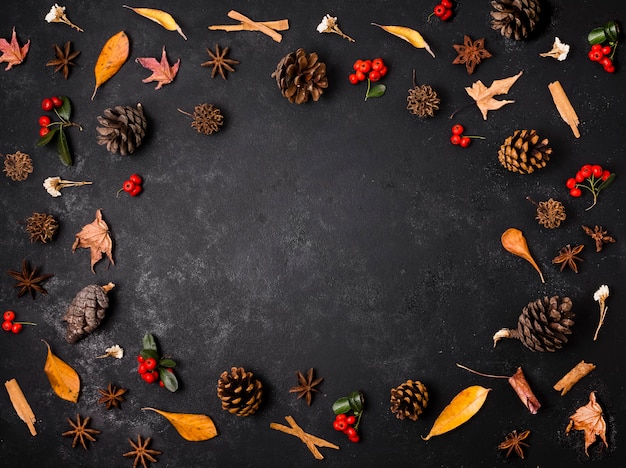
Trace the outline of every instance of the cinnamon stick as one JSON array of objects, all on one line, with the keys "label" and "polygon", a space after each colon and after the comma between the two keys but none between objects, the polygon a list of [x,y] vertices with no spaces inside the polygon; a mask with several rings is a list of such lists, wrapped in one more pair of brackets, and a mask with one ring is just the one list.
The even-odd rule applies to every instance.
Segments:
[{"label": "cinnamon stick", "polygon": [[242,22],[271,37],[274,41],[278,42],[282,42],[282,37],[279,33],[259,22],[255,22],[246,16],[234,10],[228,11],[228,17]]},{"label": "cinnamon stick", "polygon": [[12,404],[17,414],[20,418],[29,428],[31,435],[36,436],[37,432],[34,426],[36,418],[18,383],[15,378],[5,382],[5,386],[10,398]]},{"label": "cinnamon stick", "polygon": [[554,102],[561,117],[570,127],[576,139],[580,137],[580,133],[578,129],[579,119],[573,107],[559,81],[552,82],[548,86]]},{"label": "cinnamon stick", "polygon": [[587,375],[597,367],[591,363],[587,363],[586,364],[584,360],[580,362],[559,380],[554,386],[554,390],[560,391],[562,396],[566,394],[577,382]]},{"label": "cinnamon stick", "polygon": [[340,447],[325,440],[304,432],[302,428],[297,424],[292,416],[286,416],[285,418],[291,427],[276,423],[270,423],[270,428],[276,430],[298,437],[308,448],[316,459],[320,460],[324,458],[320,451],[317,448],[318,446],[336,449]]},{"label": "cinnamon stick", "polygon": [[[258,30],[258,28],[249,24],[243,23],[231,25],[214,25],[208,26],[208,30],[219,30],[228,32],[243,31],[254,31]],[[273,30],[278,31],[283,31],[289,29],[289,23],[287,19],[282,20],[270,21],[259,22],[259,24],[262,24]]]}]

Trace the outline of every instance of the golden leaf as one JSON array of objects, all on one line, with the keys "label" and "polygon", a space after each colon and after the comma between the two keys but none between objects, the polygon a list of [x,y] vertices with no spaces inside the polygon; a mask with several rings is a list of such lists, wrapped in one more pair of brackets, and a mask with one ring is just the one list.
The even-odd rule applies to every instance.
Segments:
[{"label": "golden leaf", "polygon": [[96,217],[93,222],[83,227],[80,232],[76,234],[75,240],[72,246],[72,253],[78,248],[89,248],[91,255],[91,269],[95,274],[94,266],[102,257],[105,253],[107,255],[111,264],[115,264],[112,257],[112,242],[106,222],[102,218],[102,214],[100,208],[96,212]]},{"label": "golden leaf", "polygon": [[70,366],[51,352],[49,344],[44,340],[42,340],[46,345],[48,349],[44,370],[54,392],[62,399],[73,402],[78,402],[80,387],[80,378],[76,371]]},{"label": "golden leaf", "polygon": [[209,416],[202,414],[175,413],[162,411],[151,407],[142,408],[142,409],[156,412],[167,419],[174,427],[183,438],[189,441],[202,441],[211,439],[217,435],[217,430],[212,420]]},{"label": "golden leaf", "polygon": [[498,95],[507,94],[509,90],[517,80],[523,73],[521,70],[518,74],[508,78],[498,80],[494,80],[489,88],[488,88],[479,80],[473,83],[471,87],[466,87],[465,89],[468,95],[474,99],[482,114],[484,120],[487,120],[487,112],[490,110],[497,110],[507,104],[515,102],[511,100],[497,100],[492,97]]},{"label": "golden leaf", "polygon": [[142,16],[155,22],[163,27],[167,30],[172,31],[177,31],[186,41],[187,38],[181,29],[172,16],[168,13],[164,11],[156,9],[144,8],[136,8],[125,5],[121,5],[124,7],[130,9],[141,16]]},{"label": "golden leaf", "polygon": [[116,34],[107,40],[101,51],[96,63],[94,70],[95,78],[95,87],[91,99],[93,100],[99,87],[117,73],[127,59],[129,54],[129,39],[123,30]]},{"label": "golden leaf", "polygon": [[479,411],[486,399],[488,392],[492,390],[479,386],[472,386],[465,389],[455,396],[452,401],[448,404],[437,418],[430,432],[423,440],[429,440],[431,437],[440,435],[454,429],[466,422]]},{"label": "golden leaf", "polygon": [[417,31],[404,26],[388,25],[382,25],[375,23],[370,23],[373,25],[379,27],[385,31],[408,42],[416,48],[423,48],[427,50],[434,59],[435,55],[421,34]]},{"label": "golden leaf", "polygon": [[545,283],[545,281],[539,267],[531,255],[527,243],[526,239],[523,235],[522,231],[516,228],[509,228],[502,234],[501,239],[502,246],[509,252],[529,262],[535,269],[539,273],[542,283]]},{"label": "golden leaf", "polygon": [[566,429],[566,435],[572,429],[584,431],[585,437],[585,453],[589,456],[588,451],[588,447],[596,441],[596,436],[599,436],[607,449],[608,445],[606,438],[606,423],[603,417],[603,411],[601,407],[596,401],[595,392],[590,393],[589,401],[586,405],[577,409],[574,415],[570,416],[570,421]]}]

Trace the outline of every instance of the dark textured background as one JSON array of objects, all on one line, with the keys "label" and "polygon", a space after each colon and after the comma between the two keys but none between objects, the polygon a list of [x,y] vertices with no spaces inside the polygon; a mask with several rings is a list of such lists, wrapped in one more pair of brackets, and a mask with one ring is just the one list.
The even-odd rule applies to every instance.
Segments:
[{"label": "dark textured background", "polygon": [[[611,76],[587,59],[586,32],[612,19],[626,19],[626,2],[544,1],[544,20],[528,42],[510,42],[488,27],[489,1],[460,1],[450,22],[425,21],[436,1],[331,2],[241,1],[219,2],[157,0],[135,5],[165,9],[177,19],[189,41],[122,7],[122,1],[63,3],[71,20],[86,32],[43,21],[51,2],[3,0],[0,35],[8,39],[15,25],[20,43],[32,40],[26,62],[0,75],[0,155],[22,150],[33,157],[35,169],[26,182],[1,181],[0,305],[37,324],[18,335],[0,335],[0,379],[17,378],[37,417],[35,438],[15,414],[4,389],[0,393],[1,466],[129,466],[127,437],[153,437],[152,447],[163,452],[158,467],[279,467],[320,465],[297,439],[268,428],[291,414],[305,430],[342,446],[339,451],[323,449],[325,466],[491,467],[505,463],[529,466],[623,466],[624,430],[623,330],[626,325],[624,213],[624,48],[617,51],[617,73]],[[570,295],[577,315],[571,342],[557,354],[533,353],[510,339],[493,348],[491,337],[502,326],[514,327],[521,308],[539,296]],[[299,47],[317,52],[328,68],[330,87],[318,103],[296,106],[284,100],[270,75],[281,57]],[[149,120],[149,136],[133,157],[114,156],[95,143],[96,118],[106,107],[142,103]],[[75,294],[87,284],[115,282],[109,314],[99,330],[76,345],[65,344],[62,316]],[[53,147],[35,148],[42,97],[68,95],[84,131],[68,130],[75,166],[62,167]],[[548,168],[527,177],[507,172],[497,162],[497,151],[504,138],[519,128],[533,128],[549,139],[555,151]],[[215,389],[220,372],[239,365],[255,373],[265,385],[264,402],[256,416],[241,419],[222,411]],[[156,335],[162,352],[177,360],[181,388],[175,395],[140,381],[134,358],[147,331]],[[427,442],[421,440],[445,405],[463,388],[476,384],[493,388],[482,410],[464,426]],[[605,412],[609,450],[593,446],[585,457],[582,433],[564,434],[569,418],[594,389]],[[91,274],[88,251],[70,252],[74,236],[100,209],[112,232],[115,265],[107,269],[105,260]],[[92,100],[93,66],[104,41],[124,29],[131,40],[131,58]],[[432,393],[428,411],[416,422],[397,420],[389,410],[389,389],[409,379],[422,380]],[[220,435],[200,444],[185,441],[159,415],[140,411],[145,406],[211,415]],[[43,372],[46,349],[42,338],[81,375],[82,391],[77,405],[56,398]],[[332,401],[358,388],[366,394],[367,408],[361,424],[362,443],[354,444],[332,429]],[[600,163],[618,175],[590,212],[590,194],[572,200],[563,184],[583,163]],[[517,101],[483,118],[463,89],[479,78],[486,83],[518,73],[525,71],[506,97]],[[365,85],[351,86],[346,78],[355,59],[378,56],[389,64],[386,96],[364,102]],[[290,27],[280,45],[258,32],[209,32],[207,25],[232,23],[225,14],[233,8],[257,20],[289,18]],[[510,375],[521,365],[543,408],[531,416],[505,381],[480,378],[455,367],[456,361],[489,373]],[[45,284],[50,295],[18,299],[7,269],[19,269],[23,257],[54,277]],[[404,110],[414,68],[419,82],[433,85],[443,100],[435,119],[421,120]],[[174,82],[157,91],[140,81],[151,73],[133,61],[137,57],[159,57],[164,44],[171,62],[181,57],[181,68]],[[219,106],[227,118],[223,130],[212,136],[198,135],[177,108],[188,110],[205,101]],[[511,225],[522,229],[547,281],[543,285],[530,265],[501,249],[500,234]],[[485,39],[492,56],[469,77],[463,66],[451,65],[464,34]],[[581,119],[581,138],[576,140],[555,109],[546,85],[560,79]],[[48,245],[30,244],[23,223],[35,211],[53,214],[60,222],[59,234]],[[555,197],[566,204],[568,219],[557,231],[538,226],[528,196],[540,201]],[[100,434],[87,452],[60,435],[77,413],[91,417]],[[311,407],[287,392],[296,382],[294,372],[311,367],[325,379]],[[200,66],[216,43],[231,49],[230,57],[242,62],[225,82]],[[369,24],[373,22],[410,26],[424,33],[437,59]],[[53,57],[52,45],[69,41],[81,52],[67,81],[44,64]],[[505,458],[496,446],[512,430],[532,430],[525,462]],[[599,366],[563,398],[551,386],[582,358]],[[550,261],[565,244],[585,244],[580,273],[560,272]],[[122,410],[106,410],[95,402],[108,381],[129,389]],[[92,180],[93,186],[65,189],[61,197],[52,199],[41,186],[44,178],[58,175],[69,180]],[[611,287],[607,320],[596,343],[592,339],[599,312],[592,295],[602,283]],[[603,225],[619,240],[598,253],[579,225]],[[485,139],[464,150],[449,143],[450,126],[457,121]],[[325,13],[338,16],[340,26],[356,43],[315,31]],[[145,191],[138,198],[115,195],[124,180],[134,171],[143,176]],[[564,63],[537,55],[550,49],[555,35],[573,47]],[[115,342],[127,351],[123,360],[94,358]],[[453,122],[447,116],[462,108]]]}]

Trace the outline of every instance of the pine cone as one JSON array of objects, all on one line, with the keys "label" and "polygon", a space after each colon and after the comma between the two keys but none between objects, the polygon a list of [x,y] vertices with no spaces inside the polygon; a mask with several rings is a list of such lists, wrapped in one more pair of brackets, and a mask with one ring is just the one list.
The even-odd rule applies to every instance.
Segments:
[{"label": "pine cone", "polygon": [[58,224],[55,218],[51,215],[44,213],[37,213],[35,212],[27,219],[26,230],[30,235],[30,241],[33,242],[38,241],[42,243],[46,243],[52,239],[58,228]]},{"label": "pine cone", "polygon": [[29,175],[33,170],[32,159],[26,154],[19,151],[13,154],[7,154],[4,159],[4,167],[3,171],[7,174],[5,175],[15,181],[22,181],[27,179]]},{"label": "pine cone", "polygon": [[75,343],[95,330],[104,318],[106,310],[109,305],[107,294],[114,286],[113,282],[103,286],[94,284],[86,286],[75,296],[63,317],[63,321],[67,322],[66,341],[69,343]]},{"label": "pine cone", "polygon": [[535,130],[516,130],[512,135],[506,138],[498,153],[498,159],[503,166],[510,171],[522,174],[529,174],[546,166],[552,152],[552,148],[548,147],[549,140],[545,138],[541,141]]},{"label": "pine cone", "polygon": [[503,36],[517,40],[526,39],[534,29],[539,20],[541,9],[539,0],[493,0],[491,3],[493,9],[490,13],[491,17],[491,27],[495,30],[499,30]]},{"label": "pine cone", "polygon": [[221,113],[220,109],[211,104],[205,104],[197,105],[194,109],[192,127],[196,129],[199,133],[208,134],[206,135],[212,134],[220,130],[220,128],[223,124],[224,117]]},{"label": "pine cone", "polygon": [[415,422],[422,413],[428,404],[428,392],[426,387],[419,381],[406,380],[406,382],[391,390],[391,411],[397,418],[402,420],[406,417]]},{"label": "pine cone", "polygon": [[141,144],[146,132],[147,123],[144,114],[142,105],[139,103],[136,107],[124,106],[117,106],[113,108],[107,108],[104,112],[104,117],[98,115],[97,119],[101,126],[96,127],[97,135],[97,144],[106,146],[111,153],[118,153],[122,155],[132,154]]},{"label": "pine cone", "polygon": [[292,103],[301,104],[307,102],[310,96],[313,101],[318,101],[323,92],[328,86],[325,63],[320,62],[316,53],[307,54],[304,49],[300,48],[281,59],[271,77],[275,78],[278,86],[284,96]]},{"label": "pine cone", "polygon": [[565,206],[560,202],[551,198],[547,201],[542,201],[537,204],[537,212],[536,219],[540,224],[549,229],[557,228],[566,218]]},{"label": "pine cone", "polygon": [[508,338],[519,339],[523,345],[533,351],[547,351],[552,352],[562,347],[568,340],[567,335],[571,334],[571,328],[574,323],[573,319],[574,315],[571,311],[572,301],[569,297],[560,298],[556,295],[550,298],[546,297],[530,303],[523,309],[518,319],[518,329],[501,329],[493,337],[494,347],[501,338]]},{"label": "pine cone", "polygon": [[232,367],[229,375],[227,371],[223,372],[218,380],[217,391],[218,396],[222,402],[222,409],[238,416],[248,416],[254,414],[257,410],[261,402],[262,392],[262,385],[260,381],[254,377],[253,372],[247,372],[242,368]]},{"label": "pine cone", "polygon": [[422,118],[433,117],[435,112],[439,109],[440,100],[435,90],[431,86],[425,85],[415,86],[408,91],[407,103],[407,109],[413,114]]}]

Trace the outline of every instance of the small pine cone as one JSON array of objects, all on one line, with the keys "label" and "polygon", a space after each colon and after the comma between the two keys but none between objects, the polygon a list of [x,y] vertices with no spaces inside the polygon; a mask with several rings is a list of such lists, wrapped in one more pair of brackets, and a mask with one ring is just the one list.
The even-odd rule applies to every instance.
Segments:
[{"label": "small pine cone", "polygon": [[553,229],[559,227],[562,221],[566,220],[565,206],[560,202],[551,198],[547,201],[542,201],[537,204],[537,212],[536,219],[540,224],[549,229]]},{"label": "small pine cone", "polygon": [[540,0],[493,0],[491,3],[493,9],[490,13],[491,17],[491,25],[492,29],[497,30],[505,37],[517,40],[526,39],[534,29],[539,20],[541,9]]},{"label": "small pine cone", "polygon": [[146,132],[147,123],[142,106],[139,102],[136,107],[126,106],[119,106],[105,109],[104,116],[97,116],[100,126],[96,127],[98,144],[106,146],[109,151],[114,154],[118,153],[122,155],[132,154],[141,144]]},{"label": "small pine cone", "polygon": [[501,338],[508,338],[519,339],[529,350],[542,352],[547,351],[552,352],[561,348],[568,340],[567,335],[571,334],[571,328],[574,323],[573,319],[574,315],[571,311],[572,305],[571,298],[565,297],[553,296],[549,298],[546,296],[542,299],[538,299],[524,307],[518,319],[518,329],[510,329],[502,328],[493,337],[494,347]]},{"label": "small pine cone", "polygon": [[290,53],[281,59],[271,77],[276,79],[277,85],[283,95],[292,103],[301,104],[307,102],[311,98],[314,102],[318,101],[320,97],[328,86],[325,63],[319,61],[318,55],[315,53],[307,54],[304,49],[300,48],[294,52]]},{"label": "small pine cone", "polygon": [[37,241],[43,243],[50,241],[58,229],[58,223],[53,216],[45,213],[38,213],[34,212],[27,220],[26,225],[26,230],[29,234],[31,243]]},{"label": "small pine cone", "polygon": [[7,154],[4,159],[4,167],[3,172],[5,172],[7,177],[11,178],[14,181],[23,181],[27,179],[29,175],[33,170],[32,159],[26,154],[19,151],[13,154]]},{"label": "small pine cone", "polygon": [[73,344],[85,337],[96,329],[104,318],[106,310],[109,306],[109,300],[107,294],[114,286],[113,282],[103,286],[94,284],[86,286],[75,296],[63,317],[63,321],[67,322],[66,341]]},{"label": "small pine cone", "polygon": [[524,174],[529,174],[546,166],[553,149],[548,146],[549,142],[547,138],[542,139],[537,135],[536,130],[516,130],[513,134],[505,139],[498,153],[498,158],[500,162],[508,171]]},{"label": "small pine cone", "polygon": [[254,414],[257,410],[261,402],[262,392],[262,385],[260,381],[254,377],[253,372],[247,372],[242,368],[232,367],[230,375],[226,370],[222,373],[217,385],[217,392],[218,396],[222,402],[222,408],[234,415],[244,417]]},{"label": "small pine cone", "polygon": [[432,117],[439,108],[440,100],[435,90],[431,86],[425,85],[415,86],[411,89],[409,89],[407,99],[407,109],[413,114],[421,118]]},{"label": "small pine cone", "polygon": [[223,123],[224,116],[221,113],[220,109],[211,104],[205,104],[197,105],[194,109],[192,126],[200,133],[209,135],[219,131]]},{"label": "small pine cone", "polygon": [[428,400],[428,392],[426,386],[419,381],[406,380],[406,382],[391,390],[391,411],[399,419],[408,418],[415,422],[423,412],[427,406]]}]

